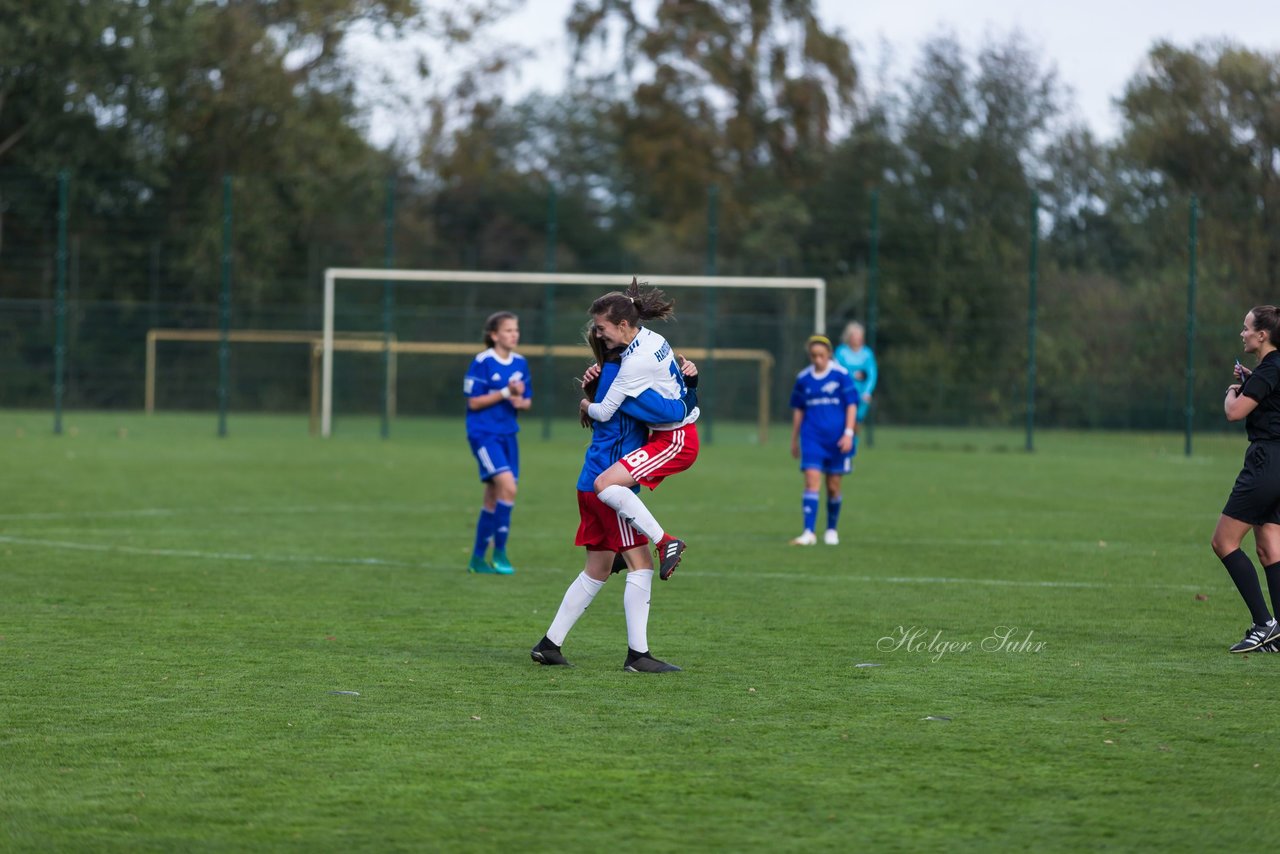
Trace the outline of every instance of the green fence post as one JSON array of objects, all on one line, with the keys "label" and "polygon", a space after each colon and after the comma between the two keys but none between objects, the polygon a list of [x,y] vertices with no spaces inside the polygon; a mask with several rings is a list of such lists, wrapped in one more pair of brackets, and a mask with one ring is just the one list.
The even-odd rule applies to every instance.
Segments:
[{"label": "green fence post", "polygon": [[[878,189],[871,192],[868,273],[868,281],[866,339],[865,343],[873,355],[876,353],[878,320],[878,296],[879,274],[878,249],[880,237],[879,222],[879,193]],[[868,408],[864,421],[868,448],[874,446],[874,433],[875,411],[873,406]]]},{"label": "green fence post", "polygon": [[[716,343],[716,334],[718,290],[710,287],[706,304],[706,319],[707,327],[706,344],[708,353],[704,364],[701,369],[700,388],[710,391],[709,400],[715,394],[714,383],[715,364],[714,351]],[[717,276],[718,208],[718,186],[712,183],[708,190],[706,276]],[[709,406],[702,406],[701,411],[701,436],[710,444],[713,439],[713,420]]]},{"label": "green fence post", "polygon": [[1185,455],[1189,457],[1192,453],[1192,438],[1194,411],[1194,348],[1196,313],[1197,267],[1198,207],[1198,198],[1193,194],[1190,201],[1188,232],[1188,250],[1189,254],[1187,299],[1186,360],[1185,444]]},{"label": "green fence post", "polygon": [[[393,388],[392,381],[392,354],[391,349],[393,330],[394,298],[394,283],[390,280],[385,280],[383,298],[383,336],[384,347],[382,352],[383,370],[381,427],[381,437],[385,439],[389,438]],[[384,268],[389,270],[394,267],[395,257],[394,229],[395,225],[395,202],[396,180],[395,176],[389,176],[386,182],[386,189],[384,243]]]},{"label": "green fence post", "polygon": [[1029,285],[1028,324],[1027,402],[1026,413],[1026,450],[1031,453],[1034,449],[1034,430],[1036,370],[1037,302],[1039,216],[1039,207],[1038,194],[1033,191],[1031,195],[1030,212],[1030,232],[1028,280]]},{"label": "green fence post", "polygon": [[53,389],[55,407],[54,434],[60,436],[62,432],[62,416],[64,400],[67,345],[67,261],[68,257],[67,238],[69,194],[69,173],[65,170],[58,173],[58,197],[57,228],[55,316],[55,342],[54,350],[55,360]]},{"label": "green fence post", "polygon": [[149,272],[149,314],[150,328],[154,329],[159,327],[159,312],[158,308],[160,287],[161,243],[157,240],[153,240],[151,246]]},{"label": "green fence post", "polygon": [[230,367],[229,358],[230,353],[229,342],[231,311],[232,237],[232,179],[230,175],[225,175],[222,182],[223,198],[223,216],[221,266],[221,283],[219,319],[220,330],[218,356],[219,370],[218,397],[219,402],[218,437],[227,436],[227,415],[229,404]]},{"label": "green fence post", "polygon": [[[555,409],[555,391],[558,384],[552,380],[554,373],[554,358],[550,350],[554,342],[556,285],[547,283],[544,292],[544,342],[547,349],[543,364],[543,379],[541,386],[543,416],[542,435],[544,440],[550,440],[552,429],[552,420]],[[548,273],[556,273],[557,227],[557,191],[553,184],[548,190],[548,203],[546,233],[545,268]]]}]

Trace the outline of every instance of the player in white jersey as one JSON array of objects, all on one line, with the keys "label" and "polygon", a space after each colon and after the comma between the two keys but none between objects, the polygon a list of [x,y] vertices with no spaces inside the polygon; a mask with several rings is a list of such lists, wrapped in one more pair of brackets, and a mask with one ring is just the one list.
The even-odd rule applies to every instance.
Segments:
[{"label": "player in white jersey", "polygon": [[[591,404],[586,414],[595,421],[608,421],[627,397],[635,397],[651,388],[666,399],[683,399],[687,394],[680,369],[669,343],[664,337],[649,328],[638,327],[623,353],[620,370],[603,401]],[[652,426],[656,430],[671,430],[694,423],[700,413],[695,407],[682,421]]]},{"label": "player in white jersey", "polygon": [[[627,397],[636,397],[650,388],[668,399],[683,400],[688,396],[681,371],[669,343],[659,334],[641,325],[642,321],[671,318],[674,306],[660,290],[641,291],[635,279],[625,293],[607,293],[590,306],[594,334],[611,347],[624,347],[620,371],[600,403],[582,402],[581,408],[593,421],[608,421]],[[638,484],[654,489],[664,478],[688,469],[698,457],[698,437],[695,424],[700,411],[693,405],[681,421],[653,425],[649,443],[628,454],[596,478],[594,485],[597,496],[655,544],[660,565],[659,579],[668,580],[680,561],[687,544],[666,532],[632,488]]]}]

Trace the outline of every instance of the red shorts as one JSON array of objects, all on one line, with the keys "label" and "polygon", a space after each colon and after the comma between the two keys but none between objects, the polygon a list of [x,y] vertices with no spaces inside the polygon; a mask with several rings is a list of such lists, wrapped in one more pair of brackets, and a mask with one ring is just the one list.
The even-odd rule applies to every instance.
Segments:
[{"label": "red shorts", "polygon": [[699,449],[699,441],[695,423],[672,430],[651,431],[648,443],[621,458],[620,462],[638,484],[654,489],[664,478],[680,473],[691,467],[696,460]]},{"label": "red shorts", "polygon": [[648,539],[620,517],[617,511],[604,504],[594,492],[577,491],[580,516],[580,524],[574,545],[584,546],[591,551],[604,551],[620,552],[648,544]]}]

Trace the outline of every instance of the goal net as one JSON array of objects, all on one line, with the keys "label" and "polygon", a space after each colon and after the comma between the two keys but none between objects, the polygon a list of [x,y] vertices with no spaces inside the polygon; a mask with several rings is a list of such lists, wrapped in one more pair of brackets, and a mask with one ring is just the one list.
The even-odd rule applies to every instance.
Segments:
[{"label": "goal net", "polygon": [[[625,289],[632,275],[491,272],[444,270],[392,270],[369,268],[332,268],[325,270],[322,331],[320,337],[320,434],[332,435],[335,393],[334,353],[353,348],[366,352],[475,354],[483,348],[478,339],[478,323],[424,322],[431,314],[443,315],[442,304],[465,302],[476,317],[504,308],[521,315],[522,335],[518,351],[535,363],[536,387],[543,406],[561,383],[537,373],[540,360],[575,355],[580,363],[590,356],[580,334],[589,302],[606,291]],[[781,394],[780,372],[789,390],[792,366],[801,367],[803,337],[825,327],[826,283],[818,278],[639,275],[639,280],[677,296],[679,324],[662,330],[678,350],[699,361],[723,397],[743,398],[750,392],[754,405],[734,410],[758,422],[762,434]],[[381,325],[386,341],[340,344],[340,330],[375,331]],[[448,297],[410,309],[406,297],[411,292],[429,292]],[[736,363],[745,369],[732,385],[718,383],[718,371]],[[782,371],[775,370],[783,353]]]}]

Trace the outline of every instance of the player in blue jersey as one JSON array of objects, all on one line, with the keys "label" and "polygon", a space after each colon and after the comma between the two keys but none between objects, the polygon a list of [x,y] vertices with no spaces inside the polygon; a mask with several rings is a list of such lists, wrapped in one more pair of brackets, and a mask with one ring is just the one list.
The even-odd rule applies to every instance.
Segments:
[{"label": "player in blue jersey", "polygon": [[858,423],[864,422],[871,407],[873,393],[878,379],[878,371],[875,357],[871,349],[865,345],[865,329],[862,324],[855,321],[848,324],[844,331],[841,345],[836,348],[834,355],[836,362],[847,370],[852,377],[859,396]]},{"label": "player in blue jersey", "polygon": [[[484,327],[484,339],[487,349],[476,356],[466,374],[463,388],[467,403],[466,425],[469,444],[479,466],[480,479],[484,484],[483,506],[477,523],[473,554],[468,566],[470,572],[509,575],[515,572],[507,556],[506,549],[519,474],[518,431],[518,413],[532,406],[533,387],[528,362],[514,351],[520,336],[518,319],[514,313],[502,311],[489,316]],[[490,540],[493,545],[492,561],[486,560]]]},{"label": "player in blue jersey", "polygon": [[[635,530],[622,514],[603,503],[593,490],[596,478],[622,457],[648,443],[649,425],[681,421],[696,404],[696,365],[686,360],[681,367],[691,392],[684,400],[668,399],[650,388],[625,401],[608,421],[593,421],[583,414],[583,425],[592,428],[592,437],[577,484],[580,524],[574,544],[587,548],[585,568],[567,589],[556,615],[542,640],[531,651],[532,660],[543,665],[569,665],[561,650],[564,639],[613,572],[628,569],[623,599],[628,638],[628,650],[623,669],[629,672],[676,672],[681,668],[655,658],[649,652],[647,629],[653,574],[653,560],[647,547],[647,536]],[[603,401],[619,371],[622,348],[607,349],[609,344],[594,334],[587,339],[596,355],[599,374],[589,371],[582,384],[588,400]]]},{"label": "player in blue jersey", "polygon": [[823,541],[829,545],[838,545],[837,525],[842,502],[842,477],[851,471],[853,457],[856,452],[856,432],[859,398],[853,379],[845,369],[833,361],[831,341],[823,335],[812,335],[806,344],[811,365],[798,374],[791,398],[793,411],[792,456],[798,458],[804,478],[803,509],[804,531],[790,542],[794,545],[814,545],[817,541],[815,532],[822,475],[826,475],[827,497],[827,526]]}]

